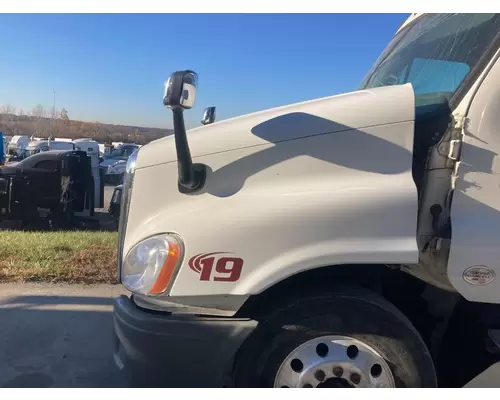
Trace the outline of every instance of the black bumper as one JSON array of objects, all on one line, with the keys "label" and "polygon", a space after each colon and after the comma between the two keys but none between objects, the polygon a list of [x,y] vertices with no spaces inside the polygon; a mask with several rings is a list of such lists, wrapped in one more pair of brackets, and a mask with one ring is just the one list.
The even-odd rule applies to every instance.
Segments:
[{"label": "black bumper", "polygon": [[230,375],[235,355],[243,342],[257,325],[257,321],[231,318],[207,317],[151,312],[138,308],[129,297],[121,296],[115,300],[113,317],[114,343],[114,356],[118,366],[122,367],[128,376],[131,386],[167,387],[221,387],[230,385]]}]

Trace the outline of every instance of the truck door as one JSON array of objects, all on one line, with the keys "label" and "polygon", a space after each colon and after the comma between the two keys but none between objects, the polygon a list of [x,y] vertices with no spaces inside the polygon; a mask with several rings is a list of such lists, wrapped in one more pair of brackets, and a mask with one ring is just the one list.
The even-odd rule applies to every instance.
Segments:
[{"label": "truck door", "polygon": [[452,238],[448,266],[448,276],[452,284],[466,299],[477,302],[500,303],[500,131],[500,63],[498,59],[482,82],[471,102],[464,125],[460,161],[458,168],[451,208],[451,222]]},{"label": "truck door", "polygon": [[90,159],[85,152],[80,151],[76,151],[70,153],[64,157],[63,166],[63,176],[70,177],[71,182],[72,202],[72,208],[77,214],[82,212],[87,215],[93,215],[94,203],[94,188],[91,170]]}]

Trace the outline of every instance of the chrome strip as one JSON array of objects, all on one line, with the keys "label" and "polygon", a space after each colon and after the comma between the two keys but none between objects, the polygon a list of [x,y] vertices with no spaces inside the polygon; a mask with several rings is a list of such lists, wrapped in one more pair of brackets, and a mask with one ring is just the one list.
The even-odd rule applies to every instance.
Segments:
[{"label": "chrome strip", "polygon": [[135,173],[135,165],[139,149],[132,153],[127,161],[126,170],[124,177],[123,186],[121,197],[119,222],[118,233],[118,251],[117,258],[118,280],[121,284],[121,267],[123,259],[123,249],[130,205],[130,200],[132,191],[133,181]]}]

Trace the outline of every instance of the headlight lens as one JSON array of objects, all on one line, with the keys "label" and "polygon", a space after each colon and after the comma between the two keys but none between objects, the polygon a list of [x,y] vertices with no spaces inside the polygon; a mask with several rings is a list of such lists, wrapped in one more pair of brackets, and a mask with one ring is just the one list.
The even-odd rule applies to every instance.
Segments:
[{"label": "headlight lens", "polygon": [[161,234],[145,239],[134,246],[123,260],[122,273],[122,284],[129,290],[134,293],[149,295],[154,295],[164,293],[169,287],[173,280],[174,275],[182,258],[182,241],[177,235],[171,234]]}]

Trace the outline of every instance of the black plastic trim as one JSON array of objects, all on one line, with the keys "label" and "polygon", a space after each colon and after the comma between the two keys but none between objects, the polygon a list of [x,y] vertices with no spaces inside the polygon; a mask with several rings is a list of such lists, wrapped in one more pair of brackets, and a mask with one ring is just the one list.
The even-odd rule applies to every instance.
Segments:
[{"label": "black plastic trim", "polygon": [[121,360],[133,386],[174,387],[222,387],[227,385],[236,353],[250,333],[256,328],[257,322],[250,319],[207,317],[170,313],[153,312],[138,308],[129,297],[121,296],[114,301],[113,325],[115,341],[115,357]]}]

